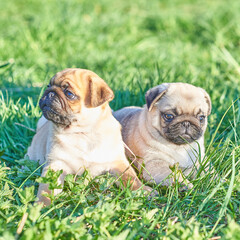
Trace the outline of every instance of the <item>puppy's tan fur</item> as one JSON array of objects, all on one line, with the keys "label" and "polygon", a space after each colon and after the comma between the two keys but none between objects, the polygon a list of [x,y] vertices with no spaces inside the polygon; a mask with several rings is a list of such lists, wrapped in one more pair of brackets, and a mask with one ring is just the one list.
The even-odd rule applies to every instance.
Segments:
[{"label": "puppy's tan fur", "polygon": [[[179,162],[179,169],[185,170],[185,174],[190,173],[192,169],[198,165],[199,146],[200,148],[200,155],[203,159],[204,153],[204,135],[207,125],[207,117],[211,111],[211,101],[209,95],[202,89],[189,84],[179,83],[165,83],[149,90],[146,94],[146,104],[143,108],[135,107],[127,107],[112,113],[122,126],[122,135],[125,142],[138,158],[135,164],[139,170],[144,166],[145,168],[141,170],[143,174],[143,178],[148,181],[155,182],[158,184],[168,185],[172,183],[173,179],[167,180],[163,180],[173,171],[169,168]],[[167,114],[174,117],[171,122],[167,122],[165,118]],[[132,158],[131,152],[127,151],[126,153],[128,157]],[[181,132],[190,131],[189,135]],[[205,118],[203,122],[199,121],[204,117]],[[186,127],[189,130],[181,130]],[[181,177],[178,181],[184,181]],[[190,140],[190,143],[185,142]]]},{"label": "puppy's tan fur", "polygon": [[[44,116],[40,118],[37,127],[37,132],[32,141],[31,145],[28,149],[27,155],[33,160],[40,160],[40,164],[46,162],[42,174],[43,177],[49,168],[56,170],[63,170],[63,174],[59,177],[59,183],[63,185],[65,174],[76,174],[81,175],[87,168],[93,177],[106,172],[109,172],[117,176],[121,175],[124,183],[130,180],[132,185],[133,190],[140,188],[142,184],[129,164],[125,156],[123,143],[121,133],[120,125],[113,116],[108,103],[114,96],[112,91],[104,81],[97,75],[89,70],[77,69],[67,69],[58,73],[51,79],[50,84],[40,101],[40,106],[43,112]],[[40,184],[38,192],[39,201],[46,205],[50,204],[50,199],[41,195],[46,192],[50,193],[47,184]],[[74,94],[74,99],[68,99],[69,91]],[[60,193],[60,190],[54,190],[54,194]],[[151,188],[143,186],[145,190],[151,190]]]}]

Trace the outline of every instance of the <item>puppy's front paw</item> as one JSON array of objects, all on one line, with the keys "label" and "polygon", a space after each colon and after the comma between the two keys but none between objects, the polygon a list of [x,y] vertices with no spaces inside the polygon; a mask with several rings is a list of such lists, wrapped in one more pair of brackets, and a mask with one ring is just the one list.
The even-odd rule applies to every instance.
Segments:
[{"label": "puppy's front paw", "polygon": [[143,186],[143,190],[145,191],[145,194],[150,196],[151,197],[158,196],[159,195],[157,191],[148,186]]},{"label": "puppy's front paw", "polygon": [[41,207],[49,206],[51,203],[51,199],[47,197],[42,195],[42,193],[37,195],[38,200],[35,202],[37,203],[41,205],[43,206]]},{"label": "puppy's front paw", "polygon": [[184,183],[180,184],[182,185],[179,189],[180,192],[189,190],[193,188],[193,184],[189,182],[188,183]]}]

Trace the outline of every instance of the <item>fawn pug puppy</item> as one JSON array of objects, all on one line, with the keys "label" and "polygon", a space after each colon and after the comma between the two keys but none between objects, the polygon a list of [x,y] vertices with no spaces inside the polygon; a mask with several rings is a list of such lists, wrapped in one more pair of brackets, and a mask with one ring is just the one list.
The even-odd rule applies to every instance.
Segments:
[{"label": "fawn pug puppy", "polygon": [[[96,74],[88,70],[80,69],[66,69],[56,74],[51,80],[39,103],[41,109],[44,117],[41,117],[37,126],[37,131],[27,152],[27,154],[31,160],[39,160],[41,165],[46,162],[41,175],[44,176],[49,168],[56,170],[64,170],[59,179],[59,183],[63,185],[65,174],[82,174],[86,168],[93,177],[101,174],[105,172],[109,172],[115,175],[122,175],[123,183],[130,181],[133,190],[140,188],[142,184],[126,158],[121,133],[121,127],[119,123],[113,116],[108,102],[114,98],[114,94],[107,84]],[[38,196],[39,202],[43,202],[46,205],[50,204],[50,199],[41,195],[50,191],[47,184],[39,184]],[[151,191],[151,188],[144,186],[143,189]],[[54,190],[54,194],[58,193],[62,190]]]},{"label": "fawn pug puppy", "polygon": [[[146,104],[143,108],[137,107],[127,107],[119,110],[113,113],[116,119],[121,123],[123,140],[139,159],[134,163],[139,170],[144,166],[142,170],[143,176],[145,180],[164,185],[168,185],[172,183],[173,179],[166,180],[166,177],[173,171],[169,168],[178,162],[179,168],[185,171],[185,174],[190,173],[192,169],[198,165],[198,154],[203,158],[204,154],[204,135],[207,125],[207,118],[211,111],[211,101],[209,96],[206,91],[201,88],[189,84],[181,83],[164,83],[147,91],[145,96]],[[132,158],[131,152],[126,151],[127,157]],[[182,175],[178,181],[183,181]]]}]

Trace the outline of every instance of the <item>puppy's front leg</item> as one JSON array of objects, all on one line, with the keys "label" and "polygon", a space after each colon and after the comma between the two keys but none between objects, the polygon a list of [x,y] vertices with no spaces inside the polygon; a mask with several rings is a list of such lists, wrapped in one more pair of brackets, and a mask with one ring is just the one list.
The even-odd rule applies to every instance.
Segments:
[{"label": "puppy's front leg", "polygon": [[[171,167],[168,162],[164,161],[157,160],[154,160],[147,162],[144,170],[143,171],[143,175],[144,179],[149,180],[147,181],[153,182],[157,184],[160,184],[164,186],[168,186],[172,185],[175,181],[175,177],[167,178],[172,172]],[[176,178],[178,182],[183,183],[185,184],[187,188],[192,188],[193,186],[187,179],[183,178],[182,174],[177,174]]]},{"label": "puppy's front leg", "polygon": [[147,186],[143,186],[142,182],[139,180],[135,172],[127,160],[125,160],[115,161],[110,171],[112,174],[118,177],[121,176],[124,185],[126,186],[128,182],[129,181],[130,181],[131,187],[132,190],[136,190],[142,187],[145,190],[150,192],[154,190],[152,188]]},{"label": "puppy's front leg", "polygon": [[[45,177],[48,169],[50,168],[51,169],[55,171],[59,170],[63,170],[63,172],[58,179],[58,184],[61,184],[63,187],[64,181],[64,179],[67,174],[71,172],[69,168],[64,162],[60,161],[58,162],[48,164],[50,165],[45,166],[42,172],[41,177]],[[50,198],[42,195],[45,193],[51,194],[53,192],[49,189],[49,185],[48,184],[40,183],[37,195],[38,199],[37,203],[43,203],[45,207],[51,204],[51,202]],[[63,190],[61,189],[54,189],[53,193],[54,195],[54,196],[58,194]]]}]

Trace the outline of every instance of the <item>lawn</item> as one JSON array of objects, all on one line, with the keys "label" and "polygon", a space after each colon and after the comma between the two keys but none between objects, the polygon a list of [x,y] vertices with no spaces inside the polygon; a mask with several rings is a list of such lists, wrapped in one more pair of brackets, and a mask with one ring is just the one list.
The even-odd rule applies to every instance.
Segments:
[{"label": "lawn", "polygon": [[[9,0],[0,2],[0,188],[0,239],[120,239],[193,239],[240,239],[240,138],[240,103],[239,99],[240,87],[240,0],[126,0],[118,1],[102,0],[98,1],[80,0]],[[42,114],[38,106],[39,97],[53,75],[67,67],[76,67],[89,69],[95,72],[106,81],[116,94],[110,105],[115,110],[128,105],[142,106],[145,102],[144,95],[147,89],[164,82],[186,82],[202,87],[208,92],[212,100],[212,112],[205,137],[206,153],[205,162],[215,169],[212,175],[208,172],[192,181],[194,188],[180,193],[178,184],[168,188],[153,186],[160,195],[149,199],[141,191],[131,192],[128,187],[123,190],[112,184],[115,179],[108,174],[92,180],[87,172],[76,180],[71,174],[67,177],[63,192],[56,196],[52,204],[42,209],[34,203],[40,172],[40,165],[23,158],[33,136],[37,121]],[[57,173],[51,172],[46,180],[56,186]]]}]

